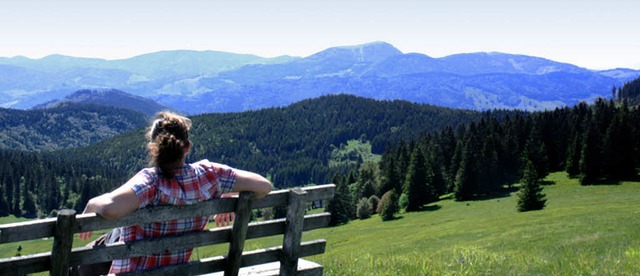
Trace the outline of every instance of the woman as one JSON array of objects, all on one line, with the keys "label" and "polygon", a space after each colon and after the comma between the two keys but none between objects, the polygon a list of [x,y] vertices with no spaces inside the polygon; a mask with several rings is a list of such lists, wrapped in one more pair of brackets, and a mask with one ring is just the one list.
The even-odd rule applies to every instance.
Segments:
[{"label": "woman", "polygon": [[[227,197],[241,191],[254,192],[255,198],[260,198],[271,192],[271,183],[260,175],[204,160],[189,164],[185,164],[185,158],[191,146],[189,138],[190,119],[170,112],[160,112],[147,133],[149,153],[153,167],[143,169],[122,186],[109,193],[90,199],[83,213],[95,213],[109,220],[115,220],[145,206],[192,204],[214,198]],[[209,217],[196,217],[120,228],[120,241],[129,241],[165,235],[204,230]],[[109,273],[121,273],[187,262],[191,255],[192,249],[113,261]],[[215,215],[216,225],[226,225],[234,218],[229,214]],[[80,238],[84,240],[91,237],[91,232],[80,233]]]}]

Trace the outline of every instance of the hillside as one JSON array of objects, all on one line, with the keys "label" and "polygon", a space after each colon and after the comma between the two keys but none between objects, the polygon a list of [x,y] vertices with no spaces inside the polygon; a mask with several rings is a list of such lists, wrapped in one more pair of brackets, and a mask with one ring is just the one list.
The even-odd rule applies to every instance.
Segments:
[{"label": "hillside", "polygon": [[142,113],[146,115],[151,116],[161,111],[170,109],[149,99],[129,94],[125,92],[113,89],[108,89],[106,90],[80,90],[62,99],[53,101],[32,107],[35,109],[48,109],[63,106],[69,103],[88,105],[92,105],[107,106],[126,109]]},{"label": "hillside", "polygon": [[[347,95],[334,95],[304,101],[285,107],[238,113],[212,114],[191,117],[193,121],[191,137],[193,147],[188,159],[195,160],[206,158],[241,168],[257,171],[269,176],[278,187],[283,187],[328,181],[333,173],[328,167],[332,146],[337,147],[353,139],[363,139],[371,142],[374,153],[382,153],[388,143],[394,143],[402,139],[408,139],[446,127],[454,127],[478,119],[481,113],[469,111],[449,109],[400,101],[379,101]],[[145,156],[142,132],[125,134],[88,147],[74,150],[72,154],[61,152],[63,155],[86,160],[98,160],[122,172],[131,173],[147,163],[139,157]],[[116,164],[128,165],[133,167],[117,167]]]},{"label": "hillside", "polygon": [[116,135],[147,125],[147,118],[144,114],[124,109],[94,105],[84,105],[65,103],[54,108],[28,111],[9,109],[0,109],[0,148],[31,151],[52,150],[75,147],[86,146]]},{"label": "hillside", "polygon": [[77,90],[90,89],[116,89],[151,99],[171,108],[189,114],[242,111],[284,106],[303,100],[329,94],[348,94],[384,100],[404,100],[448,107],[481,110],[497,108],[540,110],[573,105],[581,101],[591,101],[598,97],[610,97],[610,88],[640,76],[640,71],[622,68],[602,71],[594,71],[568,64],[531,56],[502,53],[467,53],[435,58],[419,53],[403,53],[390,44],[383,42],[374,42],[360,45],[333,47],[305,57],[284,57],[271,58],[212,51],[163,51],[120,60],[104,60],[53,55],[39,59],[30,59],[22,57],[0,58],[0,106],[25,109],[67,96]]},{"label": "hillside", "polygon": [[[305,233],[304,241],[322,238],[328,240],[325,254],[309,258],[324,265],[326,275],[467,275],[588,275],[634,275],[637,271],[640,245],[640,219],[636,216],[628,216],[640,209],[640,182],[624,182],[619,185],[579,186],[577,179],[568,179],[564,173],[554,173],[544,180],[552,184],[543,186],[549,202],[543,211],[520,213],[516,211],[516,196],[512,194],[506,197],[470,202],[457,202],[450,199],[444,199],[434,203],[425,211],[399,214],[398,219],[384,222],[376,215],[368,219],[352,221],[345,225]],[[248,240],[246,246],[253,248],[277,245],[281,240],[273,239]],[[197,250],[199,256],[215,256],[226,253],[223,248],[210,247]]]}]

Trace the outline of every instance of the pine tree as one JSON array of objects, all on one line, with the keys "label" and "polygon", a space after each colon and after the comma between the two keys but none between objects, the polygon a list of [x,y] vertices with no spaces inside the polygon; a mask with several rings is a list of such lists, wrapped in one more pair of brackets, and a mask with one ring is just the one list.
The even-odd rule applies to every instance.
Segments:
[{"label": "pine tree", "polygon": [[9,206],[6,200],[4,185],[0,185],[0,217],[4,217],[9,215],[10,213]]},{"label": "pine tree", "polygon": [[416,211],[420,209],[420,207],[428,201],[430,196],[429,193],[433,193],[428,188],[427,180],[425,158],[420,147],[416,146],[412,152],[407,174],[403,187],[403,193],[408,197],[408,205],[405,211]]},{"label": "pine tree", "polygon": [[525,152],[526,156],[532,163],[535,169],[536,175],[539,180],[547,176],[549,172],[549,167],[546,146],[542,138],[542,134],[539,125],[536,120],[534,123],[525,147]]},{"label": "pine tree", "polygon": [[567,158],[565,167],[565,171],[567,172],[570,177],[577,177],[580,173],[580,168],[579,164],[581,152],[581,145],[580,134],[576,131],[570,141],[566,156]]},{"label": "pine tree", "polygon": [[592,122],[588,126],[584,135],[581,154],[580,165],[580,185],[586,185],[595,184],[601,178],[602,158],[601,141],[599,136],[597,124]]},{"label": "pine tree", "polygon": [[349,211],[350,209],[348,205],[350,200],[349,199],[348,189],[341,176],[337,174],[335,174],[332,181],[337,187],[334,196],[325,207],[325,211],[331,213],[329,225],[334,226],[346,223],[349,221]]},{"label": "pine tree", "polygon": [[531,161],[531,160],[524,160],[525,166],[523,169],[523,177],[521,181],[522,185],[517,195],[518,199],[518,203],[517,207],[518,211],[522,212],[536,210],[540,210],[544,208],[546,204],[545,196],[542,192],[542,187],[540,184],[535,167]]}]

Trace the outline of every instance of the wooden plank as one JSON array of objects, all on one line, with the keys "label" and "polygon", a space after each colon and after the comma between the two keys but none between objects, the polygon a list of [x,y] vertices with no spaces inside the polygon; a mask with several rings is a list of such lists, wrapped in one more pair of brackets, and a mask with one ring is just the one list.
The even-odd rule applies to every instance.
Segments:
[{"label": "wooden plank", "polygon": [[[193,261],[185,264],[158,268],[149,270],[127,273],[118,275],[147,275],[151,276],[160,275],[198,275],[222,271],[226,260],[220,256],[210,258],[202,259],[198,261]],[[281,246],[267,248],[242,253],[242,267],[257,265],[259,264],[279,261],[280,257],[283,254]],[[300,248],[300,257],[304,257],[321,254],[325,253],[326,244],[326,240],[321,239],[301,243]]]},{"label": "wooden plank", "polygon": [[54,234],[54,239],[52,249],[50,275],[63,276],[67,276],[69,269],[69,257],[73,243],[73,235],[72,228],[75,222],[75,210],[65,209],[58,212],[56,227]]},{"label": "wooden plank", "polygon": [[54,232],[56,222],[57,218],[48,218],[46,219],[40,219],[14,223],[4,224],[0,225],[0,244],[41,238],[52,237]]},{"label": "wooden plank", "polygon": [[[300,188],[307,193],[306,201],[309,201],[332,198],[335,193],[336,187],[334,184],[326,184],[322,185],[312,186]],[[288,199],[288,194],[290,190],[279,190],[271,192],[268,196],[258,201],[254,202],[253,208],[263,208],[277,206],[285,204]]]},{"label": "wooden plank", "polygon": [[225,275],[229,275],[234,276],[238,275],[241,264],[242,254],[246,238],[250,218],[252,198],[252,193],[248,192],[241,192],[237,204],[236,215],[233,226],[227,259],[227,263],[225,269]]},{"label": "wooden plank", "polygon": [[298,259],[300,256],[300,245],[304,221],[304,214],[306,207],[306,192],[300,189],[292,189],[289,193],[289,203],[287,207],[286,224],[286,228],[283,240],[283,258],[281,259],[280,274],[285,276],[292,275],[297,275]]},{"label": "wooden plank", "polygon": [[[78,233],[106,229],[111,229],[122,226],[135,225],[188,217],[203,216],[209,216],[217,213],[230,212],[234,210],[236,199],[229,198],[207,201],[192,205],[176,206],[163,206],[152,208],[144,208],[115,221],[106,220],[94,214],[81,214],[76,216],[76,224],[74,228],[74,233]],[[24,222],[6,224],[0,225],[0,243],[7,243],[49,237],[53,237],[56,221],[55,217]],[[287,199],[288,190],[273,191],[265,197],[253,203],[253,208],[263,208],[276,206],[285,204]],[[315,200],[331,198],[335,192],[335,185],[331,184],[321,185],[301,188],[308,193],[307,200]]]},{"label": "wooden plank", "polygon": [[45,271],[51,270],[51,252],[43,252],[45,253],[32,254],[24,256],[0,259],[0,275],[23,275]]}]

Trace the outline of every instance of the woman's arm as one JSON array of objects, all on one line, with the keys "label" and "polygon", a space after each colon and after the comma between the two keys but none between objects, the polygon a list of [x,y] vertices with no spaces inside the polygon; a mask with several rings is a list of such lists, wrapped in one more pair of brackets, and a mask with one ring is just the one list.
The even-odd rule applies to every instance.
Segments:
[{"label": "woman's arm", "polygon": [[136,210],[140,206],[140,202],[137,196],[129,186],[124,185],[111,192],[90,199],[83,213],[89,213],[94,212],[103,217],[109,220],[116,220]]},{"label": "woman's arm", "polygon": [[[95,197],[89,200],[83,213],[92,213],[94,212],[103,217],[109,220],[116,220],[134,211],[139,207],[140,203],[138,198],[131,188],[124,185],[111,192]],[[80,233],[80,239],[85,240],[91,238],[92,231]]]},{"label": "woman's arm", "polygon": [[258,174],[252,172],[241,170],[236,169],[236,181],[232,189],[232,192],[238,192],[245,191],[254,192],[254,198],[256,199],[261,198],[265,196],[272,190],[272,186],[271,182],[262,176]]}]

